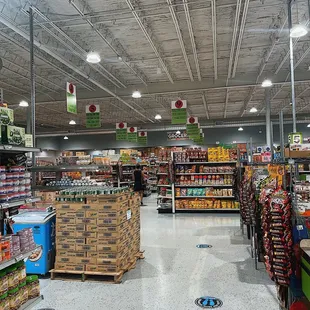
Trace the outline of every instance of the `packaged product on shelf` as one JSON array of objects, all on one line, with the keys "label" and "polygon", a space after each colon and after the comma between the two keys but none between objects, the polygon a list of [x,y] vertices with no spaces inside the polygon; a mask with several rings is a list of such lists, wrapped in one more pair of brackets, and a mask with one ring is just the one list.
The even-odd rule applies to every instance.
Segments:
[{"label": "packaged product on shelf", "polygon": [[3,125],[10,125],[14,124],[14,110],[4,107],[0,107],[0,124]]},{"label": "packaged product on shelf", "polygon": [[25,146],[25,129],[21,127],[14,126],[8,125],[6,126],[2,125],[1,128],[1,135],[2,143],[4,144],[8,144],[21,146]]},{"label": "packaged product on shelf", "polygon": [[9,298],[8,293],[5,293],[1,295],[0,298],[0,309],[6,310],[10,310],[10,302]]},{"label": "packaged product on shelf", "polygon": [[10,310],[17,310],[21,305],[21,301],[20,299],[19,288],[17,287],[8,291],[8,294],[10,306]]},{"label": "packaged product on shelf", "polygon": [[33,275],[31,276],[27,276],[26,280],[27,284],[28,296],[29,299],[32,299],[40,296],[40,287],[39,280],[37,275]]},{"label": "packaged product on shelf", "polygon": [[7,293],[9,286],[8,280],[8,276],[6,270],[1,270],[0,273],[0,296],[1,296],[6,293]]}]

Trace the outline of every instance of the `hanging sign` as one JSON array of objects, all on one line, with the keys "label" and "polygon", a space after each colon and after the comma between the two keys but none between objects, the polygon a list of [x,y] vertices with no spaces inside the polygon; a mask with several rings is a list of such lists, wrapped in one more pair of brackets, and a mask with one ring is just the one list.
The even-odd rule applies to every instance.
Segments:
[{"label": "hanging sign", "polygon": [[131,127],[127,128],[127,141],[132,142],[137,142],[138,140],[138,138],[137,127]]},{"label": "hanging sign", "polygon": [[67,104],[67,112],[75,114],[77,114],[77,107],[76,90],[76,86],[71,83],[67,82],[66,90]]},{"label": "hanging sign", "polygon": [[141,132],[138,132],[138,143],[142,145],[147,145],[147,132],[143,131],[139,131]]},{"label": "hanging sign", "polygon": [[122,122],[120,123],[116,123],[116,141],[127,141],[127,123]]},{"label": "hanging sign", "polygon": [[167,139],[168,141],[175,140],[189,140],[189,138],[185,130],[181,130],[178,132],[179,131],[167,132]]},{"label": "hanging sign", "polygon": [[190,117],[188,118],[187,119],[186,129],[187,135],[191,138],[189,139],[194,139],[198,137],[199,137],[200,131],[200,127],[198,121],[198,117]]},{"label": "hanging sign", "polygon": [[204,134],[202,129],[200,129],[200,132],[198,136],[197,136],[193,139],[194,143],[195,143],[199,145],[204,145]]},{"label": "hanging sign", "polygon": [[176,100],[178,101],[173,101],[171,102],[172,116],[172,124],[184,124],[186,123],[187,115],[187,104],[186,100]]},{"label": "hanging sign", "polygon": [[101,126],[100,110],[100,106],[98,105],[90,104],[92,105],[86,105],[86,128],[100,128]]}]

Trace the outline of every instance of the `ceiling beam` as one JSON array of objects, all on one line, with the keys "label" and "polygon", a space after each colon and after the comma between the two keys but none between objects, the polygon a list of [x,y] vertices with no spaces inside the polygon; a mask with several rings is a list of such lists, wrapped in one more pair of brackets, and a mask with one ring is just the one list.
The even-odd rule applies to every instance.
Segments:
[{"label": "ceiling beam", "polygon": [[206,115],[207,119],[210,119],[209,110],[208,111],[208,106],[205,94],[206,93],[202,92],[202,99],[205,110]]},{"label": "ceiling beam", "polygon": [[212,30],[213,48],[213,56],[214,74],[214,79],[217,80],[218,78],[218,65],[217,56],[218,58],[217,51],[217,21],[216,8],[216,4],[215,0],[213,0],[211,1],[211,5],[212,11],[211,9],[212,15]]}]

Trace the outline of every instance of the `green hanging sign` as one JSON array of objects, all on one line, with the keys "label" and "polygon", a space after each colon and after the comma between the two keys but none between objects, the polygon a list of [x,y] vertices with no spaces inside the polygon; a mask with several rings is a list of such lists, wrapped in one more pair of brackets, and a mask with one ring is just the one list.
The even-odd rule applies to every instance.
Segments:
[{"label": "green hanging sign", "polygon": [[141,145],[145,145],[146,147],[147,143],[147,132],[143,131],[139,132],[138,133],[138,143]]},{"label": "green hanging sign", "polygon": [[101,126],[100,107],[101,106],[97,105],[92,104],[90,105],[86,105],[86,128],[100,128]]},{"label": "green hanging sign", "polygon": [[77,114],[77,107],[76,90],[76,86],[71,83],[67,82],[66,90],[67,112],[75,114]]},{"label": "green hanging sign", "polygon": [[200,131],[200,127],[198,121],[198,117],[189,117],[188,119],[187,117],[186,132],[187,134],[190,139],[194,139],[198,137],[199,137]]},{"label": "green hanging sign", "polygon": [[138,140],[138,136],[137,127],[131,127],[127,128],[127,141],[132,142],[137,142]]},{"label": "green hanging sign", "polygon": [[127,123],[122,122],[120,123],[116,123],[116,141],[127,141]]},{"label": "green hanging sign", "polygon": [[178,101],[173,101],[171,102],[172,116],[172,124],[184,124],[186,123],[187,115],[187,104],[186,100],[176,100]]},{"label": "green hanging sign", "polygon": [[204,145],[204,133],[200,133],[199,136],[195,137],[193,140],[193,142],[199,145]]}]

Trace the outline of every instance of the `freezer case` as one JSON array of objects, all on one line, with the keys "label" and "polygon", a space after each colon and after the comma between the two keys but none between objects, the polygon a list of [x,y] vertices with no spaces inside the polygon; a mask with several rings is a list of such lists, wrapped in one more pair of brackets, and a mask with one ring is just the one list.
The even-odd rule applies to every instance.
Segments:
[{"label": "freezer case", "polygon": [[13,225],[14,233],[25,228],[33,228],[34,239],[37,245],[42,245],[41,253],[37,253],[34,258],[29,258],[26,263],[26,270],[27,274],[36,274],[45,275],[49,270],[53,268],[55,257],[55,212],[39,211],[27,211],[12,217],[15,223]]}]

